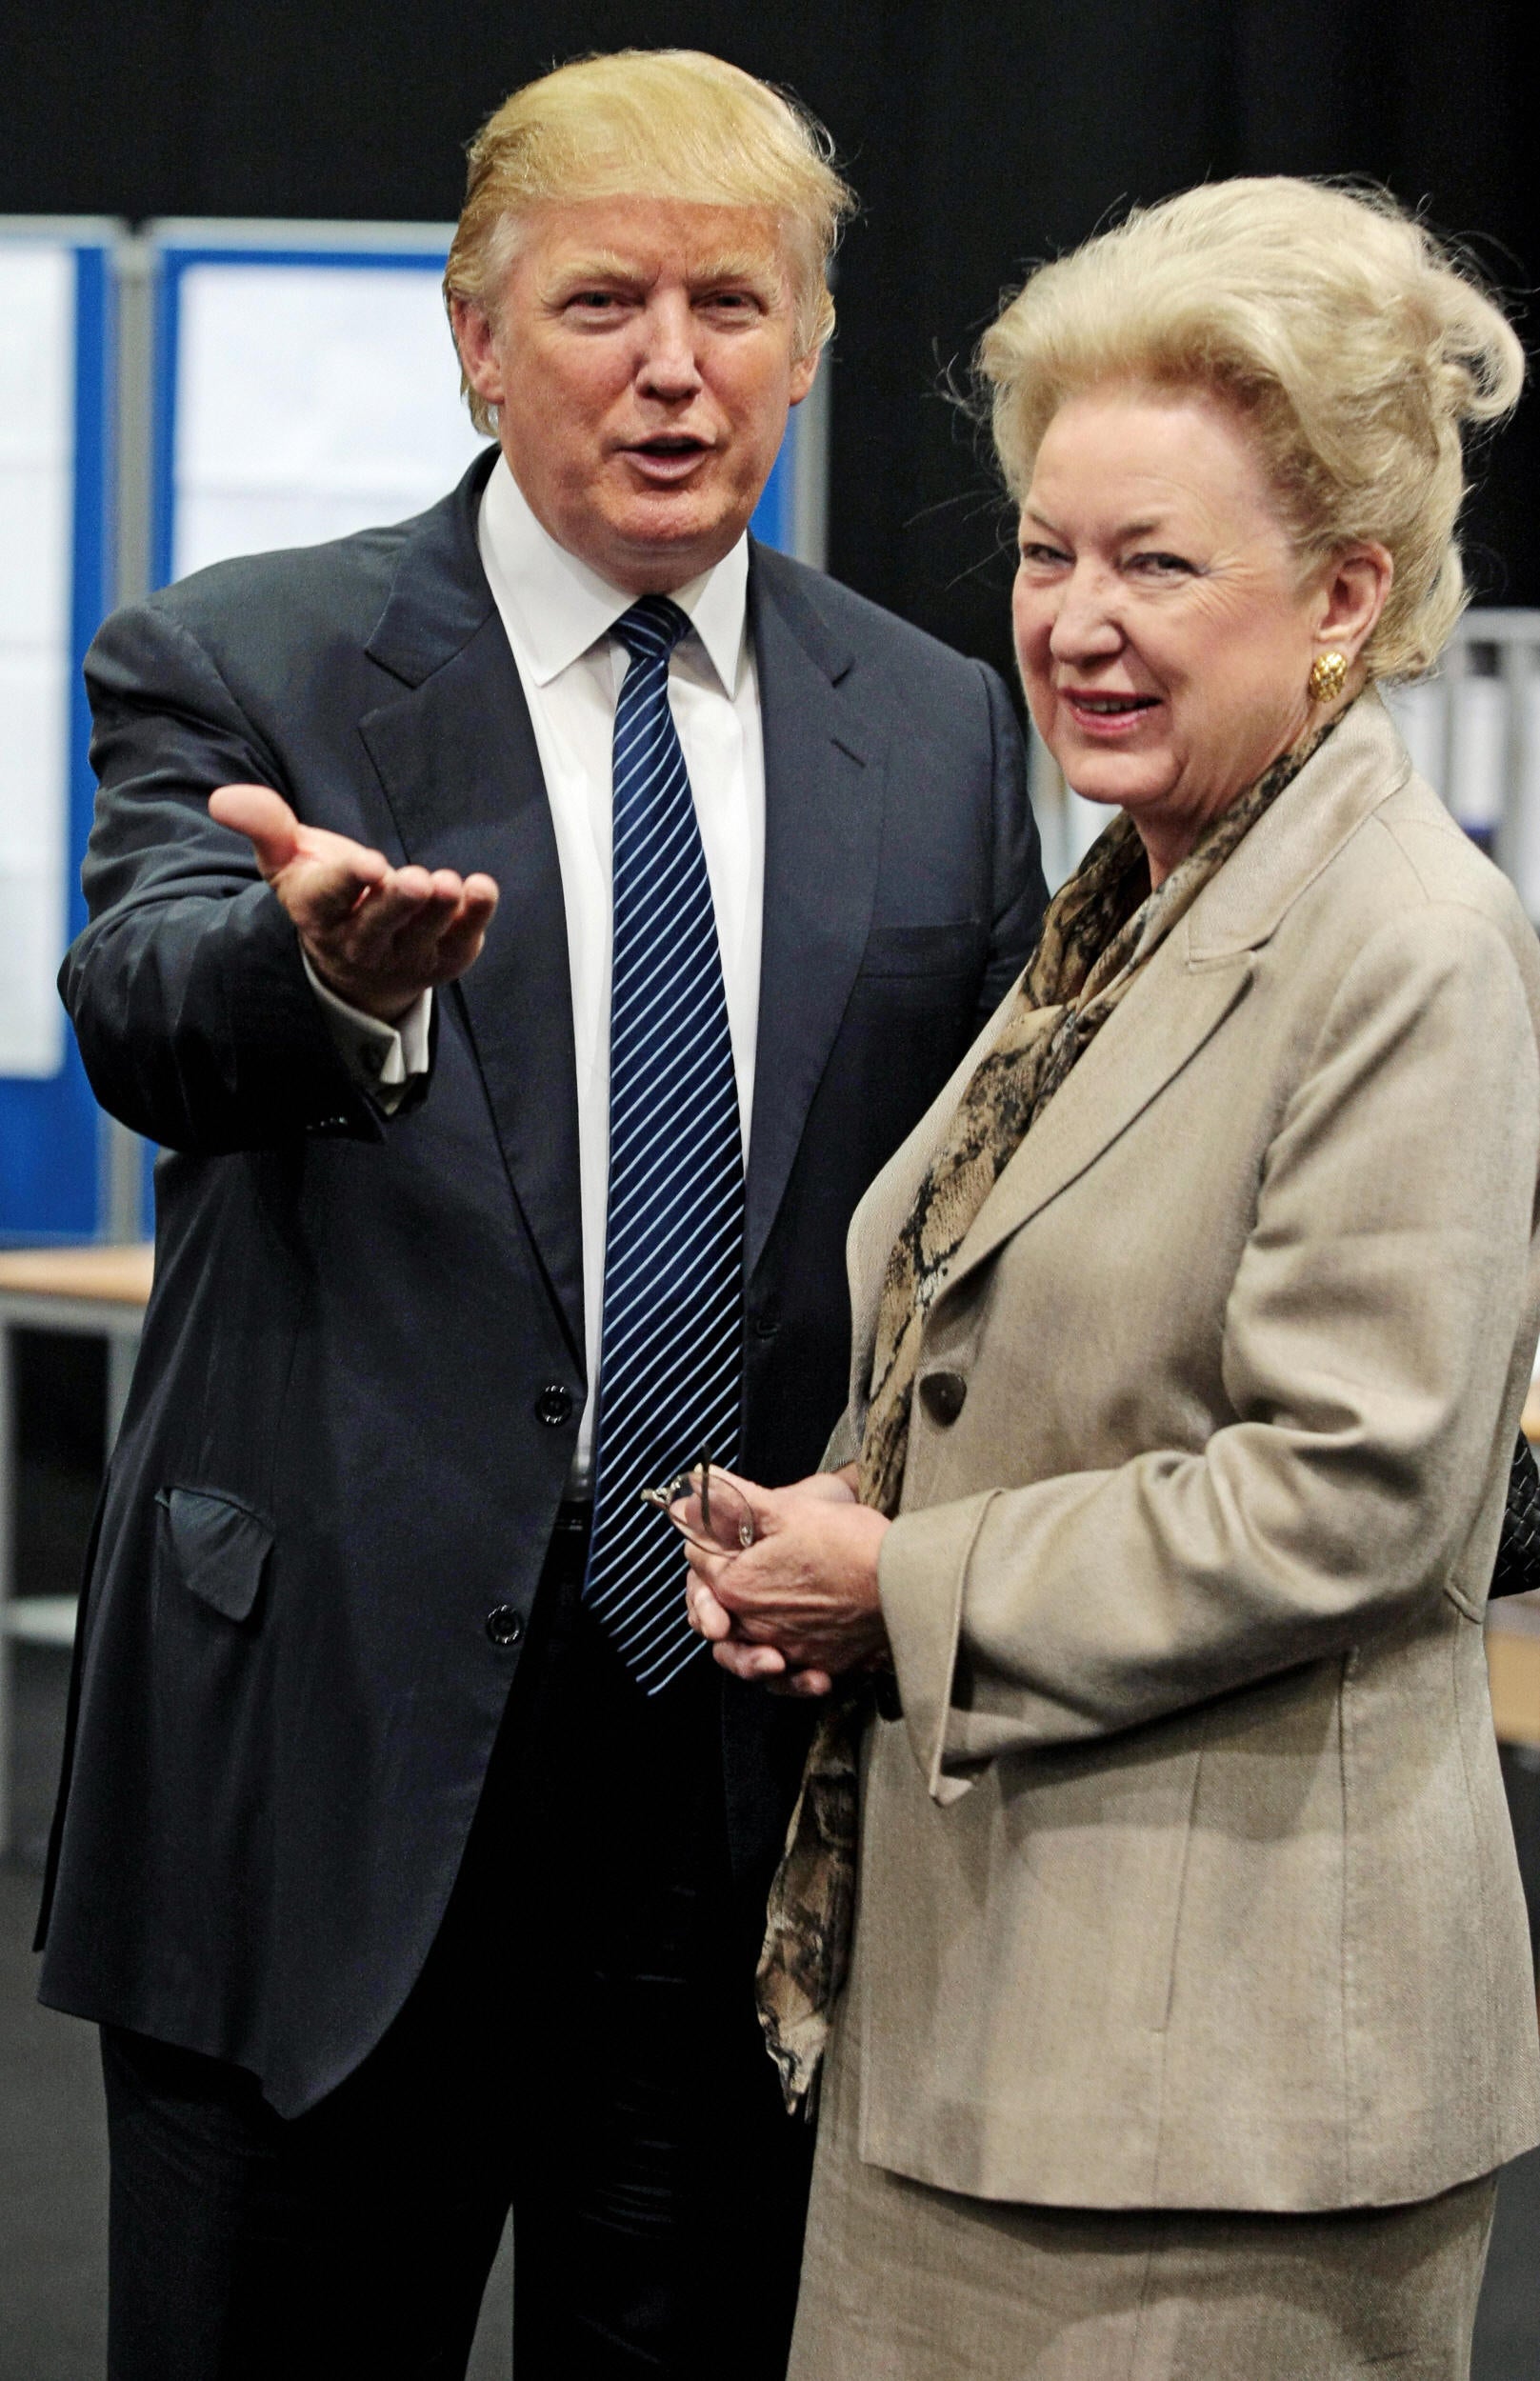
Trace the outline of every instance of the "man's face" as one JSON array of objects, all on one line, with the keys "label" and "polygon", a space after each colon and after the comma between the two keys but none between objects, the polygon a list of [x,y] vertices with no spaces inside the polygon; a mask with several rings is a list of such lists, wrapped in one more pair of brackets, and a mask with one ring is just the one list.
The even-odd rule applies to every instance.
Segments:
[{"label": "man's face", "polygon": [[795,358],[793,302],[783,244],[771,215],[758,209],[629,195],[541,208],[523,223],[520,250],[505,281],[494,323],[477,308],[457,301],[454,323],[468,379],[497,413],[502,450],[531,510],[554,538],[618,588],[632,593],[672,591],[722,558],[744,530],[776,457],[789,410],[810,388],[817,358]]}]

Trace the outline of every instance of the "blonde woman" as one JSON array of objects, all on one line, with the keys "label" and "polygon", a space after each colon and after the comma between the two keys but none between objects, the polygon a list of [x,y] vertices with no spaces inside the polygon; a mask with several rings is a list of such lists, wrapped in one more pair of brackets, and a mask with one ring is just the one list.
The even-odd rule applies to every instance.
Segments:
[{"label": "blonde woman", "polygon": [[864,1740],[854,1964],[834,2021],[792,2371],[798,2381],[1295,2381],[1385,2370],[1429,2381],[1465,2373],[1499,2165],[1540,2137],[1534,1981],[1488,1702],[1481,1624],[1540,1301],[1533,1233],[1540,1131],[1540,953],[1514,896],[1415,774],[1376,689],[1430,669],[1460,610],[1461,433],[1515,402],[1522,359],[1502,316],[1390,201],[1277,178],[1207,187],[1148,210],[1033,276],[983,343],[999,451],[1021,515],[1015,638],[1032,716],[1072,786],[1112,814],[1011,995],[857,1211],[850,1245],[855,1333],[851,1402],[818,1497],[752,1492],[760,1543],[732,1559],[695,1552],[692,1613],[729,1669],[839,1701],[815,1749],[761,1977],[770,2037],[793,2093],[816,2070],[840,1943],[861,1671],[889,1672]]}]

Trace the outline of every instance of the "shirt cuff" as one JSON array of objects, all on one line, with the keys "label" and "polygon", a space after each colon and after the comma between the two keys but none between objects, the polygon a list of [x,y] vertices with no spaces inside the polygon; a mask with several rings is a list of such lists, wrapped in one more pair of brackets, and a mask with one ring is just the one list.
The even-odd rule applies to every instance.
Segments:
[{"label": "shirt cuff", "polygon": [[352,1080],[389,1115],[398,1106],[410,1079],[428,1073],[432,991],[426,989],[394,1027],[349,1005],[323,983],[302,947],[301,954],[306,975],[323,1010],[334,1047]]}]

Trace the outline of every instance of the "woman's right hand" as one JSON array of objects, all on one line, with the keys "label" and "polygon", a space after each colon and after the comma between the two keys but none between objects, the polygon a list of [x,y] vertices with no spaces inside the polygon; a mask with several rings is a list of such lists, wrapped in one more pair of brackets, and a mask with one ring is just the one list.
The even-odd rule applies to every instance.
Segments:
[{"label": "woman's right hand", "polygon": [[857,1502],[854,1465],[771,1491],[738,1481],[755,1516],[755,1542],[741,1553],[721,1556],[691,1546],[687,1601],[691,1624],[711,1644],[714,1659],[733,1675],[782,1693],[815,1697],[830,1693],[835,1675],[868,1664],[887,1648],[877,1591],[876,1554],[888,1522]]}]

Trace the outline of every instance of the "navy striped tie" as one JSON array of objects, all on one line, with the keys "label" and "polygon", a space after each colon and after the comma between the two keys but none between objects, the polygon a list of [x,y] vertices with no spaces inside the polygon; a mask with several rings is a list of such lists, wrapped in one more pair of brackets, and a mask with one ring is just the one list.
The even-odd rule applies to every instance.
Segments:
[{"label": "navy striped tie", "polygon": [[617,701],[613,753],[613,916],[609,1182],[592,1539],[584,1593],[646,1692],[660,1692],[704,1647],[685,1620],[683,1552],[673,1524],[638,1495],[687,1468],[703,1451],[730,1465],[737,1449],[744,1193],[738,1099],[711,893],[686,764],[668,699],[669,654],[690,622],[671,600],[652,595],[639,600],[614,626],[632,658]]}]

